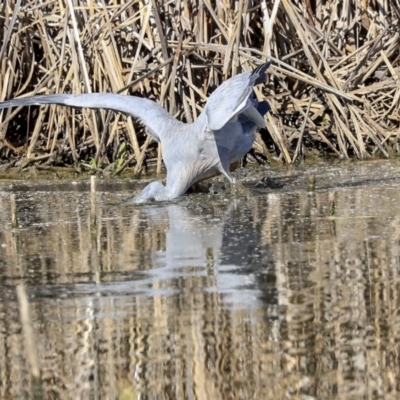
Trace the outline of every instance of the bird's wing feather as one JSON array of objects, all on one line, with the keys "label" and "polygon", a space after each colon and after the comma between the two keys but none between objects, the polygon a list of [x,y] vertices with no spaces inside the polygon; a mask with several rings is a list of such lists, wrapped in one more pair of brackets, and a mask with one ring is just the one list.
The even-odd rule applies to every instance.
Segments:
[{"label": "bird's wing feather", "polygon": [[[205,140],[214,141],[216,145],[221,162],[230,163],[240,160],[251,148],[254,142],[257,125],[251,115],[247,112],[243,112],[238,116],[238,120],[234,122],[230,121],[225,124],[220,130],[213,131],[209,129],[205,129],[203,133]],[[271,109],[267,102],[263,101],[259,103],[251,96],[250,99],[252,106],[262,118]]]},{"label": "bird's wing feather", "polygon": [[[265,71],[270,66],[270,62],[263,64],[254,70],[250,72],[243,73],[235,76],[226,81],[212,93],[207,103],[205,110],[208,125],[211,130],[219,130],[229,121],[233,119],[248,108],[253,106],[252,102],[248,100],[253,90],[253,86],[263,82],[266,76]],[[255,123],[259,126],[264,126],[263,118],[258,113],[256,109],[250,109],[250,116]]]},{"label": "bird's wing feather", "polygon": [[0,103],[0,109],[24,106],[50,104],[54,104],[76,108],[107,109],[114,111],[119,112],[135,117],[148,128],[149,133],[158,141],[162,140],[164,134],[174,129],[174,125],[181,124],[164,109],[151,100],[134,96],[123,95],[107,93],[91,93],[89,94],[62,94],[42,95],[13,99]]}]

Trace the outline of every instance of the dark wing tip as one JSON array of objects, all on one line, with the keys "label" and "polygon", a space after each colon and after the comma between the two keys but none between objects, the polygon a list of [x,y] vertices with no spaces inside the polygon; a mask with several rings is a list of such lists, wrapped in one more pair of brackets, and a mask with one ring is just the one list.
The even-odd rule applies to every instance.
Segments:
[{"label": "dark wing tip", "polygon": [[271,61],[269,61],[263,64],[262,64],[255,69],[253,71],[251,75],[255,86],[256,85],[257,85],[264,82],[266,79],[266,73],[265,75],[266,70],[270,67],[271,63]]},{"label": "dark wing tip", "polygon": [[257,111],[263,116],[268,113],[271,109],[267,101],[262,101],[258,103],[257,107]]}]

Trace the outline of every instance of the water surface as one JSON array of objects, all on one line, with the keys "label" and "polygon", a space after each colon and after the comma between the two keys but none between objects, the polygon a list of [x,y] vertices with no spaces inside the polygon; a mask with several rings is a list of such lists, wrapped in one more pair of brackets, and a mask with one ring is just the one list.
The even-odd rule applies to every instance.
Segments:
[{"label": "water surface", "polygon": [[[0,183],[0,399],[394,399],[399,397],[400,285],[400,168],[399,162],[369,162],[352,164],[320,165],[291,170],[251,171],[247,185],[251,186],[265,176],[270,178],[247,196],[235,195],[225,192],[216,195],[193,194],[171,203],[136,206],[120,201],[139,188],[134,181],[99,181],[94,208],[90,195],[89,181],[11,181]],[[41,374],[39,383],[31,378],[27,345],[24,339],[16,286],[25,285],[29,303],[35,349]],[[19,230],[11,227],[10,196],[16,194]]]}]

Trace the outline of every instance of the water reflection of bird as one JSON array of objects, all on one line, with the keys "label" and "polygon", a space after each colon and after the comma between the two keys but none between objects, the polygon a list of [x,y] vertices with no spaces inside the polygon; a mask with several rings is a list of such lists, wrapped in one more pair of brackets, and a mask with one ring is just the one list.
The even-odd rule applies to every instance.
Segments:
[{"label": "water reflection of bird", "polygon": [[182,195],[196,181],[221,173],[234,185],[236,180],[231,176],[229,166],[240,159],[252,148],[257,127],[265,127],[264,115],[269,109],[268,103],[255,101],[252,88],[266,80],[265,70],[270,66],[268,61],[252,71],[239,74],[226,81],[212,93],[203,111],[195,122],[188,124],[178,121],[164,109],[151,100],[132,96],[106,93],[41,95],[10,100],[0,103],[0,109],[11,107],[47,104],[55,104],[79,108],[85,107],[97,109],[102,108],[124,113],[139,119],[146,127],[151,136],[161,143],[163,158],[167,171],[166,187],[161,182],[155,181],[146,186],[132,201],[139,202],[150,200],[170,200]]},{"label": "water reflection of bird", "polygon": [[[264,281],[265,273],[268,272],[268,278],[272,280],[274,260],[268,244],[263,244],[260,236],[262,227],[261,220],[255,218],[267,213],[265,197],[255,197],[251,199],[239,199],[233,202],[225,202],[221,197],[212,202],[193,202],[189,200],[176,203],[138,208],[134,221],[145,221],[139,235],[149,236],[149,232],[157,232],[157,247],[148,261],[148,265],[143,264],[147,275],[164,283],[182,281],[182,277],[198,276],[208,277],[200,291],[209,290],[219,293],[228,304],[241,304],[246,307],[260,307],[260,300],[265,301],[270,305],[276,302],[275,285]],[[158,247],[160,243],[166,244],[162,248]]]}]

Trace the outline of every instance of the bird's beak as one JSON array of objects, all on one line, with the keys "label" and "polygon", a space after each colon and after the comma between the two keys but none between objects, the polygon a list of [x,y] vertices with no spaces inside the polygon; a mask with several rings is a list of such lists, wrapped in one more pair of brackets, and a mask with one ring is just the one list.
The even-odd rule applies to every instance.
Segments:
[{"label": "bird's beak", "polygon": [[253,105],[248,106],[243,113],[245,116],[255,123],[258,127],[262,128],[266,128],[266,126],[265,121],[263,117],[257,110]]}]

